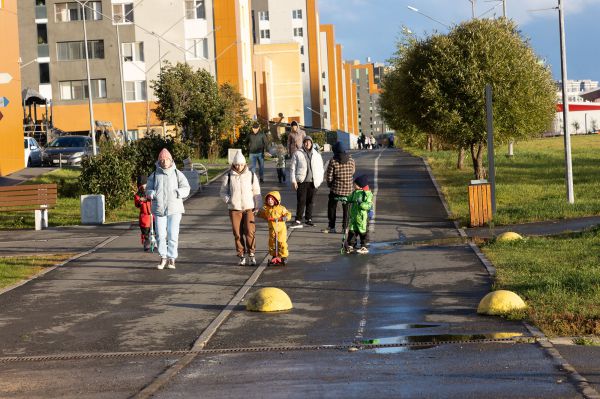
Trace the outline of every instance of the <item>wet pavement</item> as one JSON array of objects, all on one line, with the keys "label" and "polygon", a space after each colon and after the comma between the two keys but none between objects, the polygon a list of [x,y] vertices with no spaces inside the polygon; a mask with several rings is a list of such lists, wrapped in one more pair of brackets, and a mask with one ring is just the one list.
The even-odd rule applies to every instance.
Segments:
[{"label": "wet pavement", "polygon": [[[491,280],[482,264],[449,220],[422,161],[399,151],[365,151],[355,155],[359,174],[368,174],[377,197],[372,250],[369,255],[339,255],[342,235],[319,233],[326,224],[327,187],[319,190],[314,221],[318,226],[291,231],[289,266],[265,268],[246,297],[261,287],[274,286],[285,290],[294,302],[294,310],[270,314],[245,312],[243,302],[227,305],[256,269],[237,266],[226,209],[217,197],[218,185],[214,184],[187,202],[180,237],[180,257],[175,271],[155,270],[156,255],[142,253],[139,247],[138,231],[127,227],[99,230],[97,239],[115,235],[120,237],[102,248],[0,297],[0,396],[14,398],[57,397],[132,398],[186,353],[152,354],[148,351],[188,351],[211,324],[216,327],[203,352],[153,393],[160,398],[199,397],[361,397],[524,397],[564,398],[581,397],[565,375],[537,344],[528,341],[529,333],[521,323],[476,315],[477,302],[491,289]],[[257,259],[266,257],[266,224],[258,221]],[[281,186],[284,206],[295,209],[295,195],[285,186]],[[269,169],[263,193],[276,188],[274,169]],[[225,308],[232,312],[220,326],[212,323]],[[43,356],[19,362],[7,356]],[[66,234],[86,234],[89,230],[62,232]]]}]

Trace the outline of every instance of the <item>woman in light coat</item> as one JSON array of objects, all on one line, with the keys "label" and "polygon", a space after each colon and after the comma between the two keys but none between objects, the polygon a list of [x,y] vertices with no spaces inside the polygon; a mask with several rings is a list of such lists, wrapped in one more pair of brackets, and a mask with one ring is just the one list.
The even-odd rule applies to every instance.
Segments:
[{"label": "woman in light coat", "polygon": [[[255,174],[247,167],[246,160],[241,152],[237,152],[232,163],[231,169],[224,177],[220,191],[220,195],[223,200],[228,206],[237,255],[239,259],[239,265],[256,265],[255,252],[255,221],[254,214],[260,208],[261,202],[261,198],[259,181]],[[246,255],[249,257],[246,261]]]},{"label": "woman in light coat", "polygon": [[165,266],[170,269],[175,269],[175,261],[178,256],[178,240],[180,223],[184,211],[183,199],[190,195],[190,188],[188,180],[182,173],[178,171],[171,155],[165,147],[159,154],[156,169],[148,178],[146,189],[146,197],[152,201],[152,212],[156,221],[156,231],[158,239],[158,250],[161,260],[157,267],[161,271]]},{"label": "woman in light coat", "polygon": [[292,186],[296,191],[297,195],[297,207],[295,221],[290,228],[301,227],[303,217],[305,220],[305,224],[310,227],[314,226],[312,219],[312,215],[315,195],[324,178],[324,167],[321,155],[314,147],[312,138],[309,136],[304,136],[302,149],[295,152],[292,157],[290,169],[290,175]]}]

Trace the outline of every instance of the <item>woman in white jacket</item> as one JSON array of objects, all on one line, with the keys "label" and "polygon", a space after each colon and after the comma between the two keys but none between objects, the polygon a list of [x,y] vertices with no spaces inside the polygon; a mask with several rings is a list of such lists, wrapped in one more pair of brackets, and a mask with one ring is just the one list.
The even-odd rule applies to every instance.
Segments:
[{"label": "woman in white jacket", "polygon": [[315,195],[324,178],[324,167],[322,158],[320,153],[315,150],[311,136],[304,136],[302,149],[295,152],[292,157],[290,169],[290,174],[292,186],[296,191],[297,195],[297,207],[295,221],[290,228],[301,227],[303,216],[307,226],[314,226],[312,219],[312,215]]},{"label": "woman in white jacket", "polygon": [[165,147],[159,154],[155,172],[148,177],[146,189],[146,195],[152,202],[152,212],[155,217],[158,240],[158,251],[161,259],[157,268],[162,270],[165,266],[170,269],[175,269],[175,261],[178,256],[178,239],[180,222],[184,211],[183,199],[190,195],[190,185],[183,173],[177,171],[171,155]]},{"label": "woman in white jacket", "polygon": [[[247,166],[246,161],[241,151],[236,154],[232,163],[231,169],[224,177],[220,191],[220,195],[223,200],[228,206],[232,229],[235,241],[236,251],[239,258],[239,265],[256,265],[255,252],[255,228],[254,213],[260,208],[261,202],[261,196],[259,182],[255,175]],[[245,259],[247,254],[248,260]]]}]

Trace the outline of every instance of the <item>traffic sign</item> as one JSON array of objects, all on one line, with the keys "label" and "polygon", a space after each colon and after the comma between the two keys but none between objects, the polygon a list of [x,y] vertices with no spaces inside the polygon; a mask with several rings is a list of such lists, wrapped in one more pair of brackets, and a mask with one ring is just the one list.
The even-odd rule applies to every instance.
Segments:
[{"label": "traffic sign", "polygon": [[7,84],[11,82],[13,78],[9,73],[1,73],[0,71],[0,84]]},{"label": "traffic sign", "polygon": [[0,97],[0,108],[7,107],[10,102],[8,98],[4,97]]}]

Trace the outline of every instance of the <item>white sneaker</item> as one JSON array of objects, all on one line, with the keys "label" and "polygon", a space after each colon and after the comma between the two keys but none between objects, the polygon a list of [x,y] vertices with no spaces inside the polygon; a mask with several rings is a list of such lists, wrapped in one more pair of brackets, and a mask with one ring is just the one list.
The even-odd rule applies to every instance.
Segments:
[{"label": "white sneaker", "polygon": [[161,258],[161,260],[159,264],[157,265],[157,269],[161,270],[164,269],[164,268],[167,264],[167,259],[165,258]]},{"label": "white sneaker", "polygon": [[175,264],[175,260],[173,259],[168,259],[167,264],[167,268],[170,269],[176,269]]},{"label": "white sneaker", "polygon": [[367,254],[369,253],[369,249],[363,246],[364,247],[362,247],[356,251],[358,252],[356,253],[363,254]]},{"label": "white sneaker", "polygon": [[240,257],[239,258],[239,263],[237,263],[241,266],[245,266],[247,264],[246,259],[246,258],[242,256]]},{"label": "white sneaker", "polygon": [[249,265],[253,266],[257,265],[257,263],[254,255],[252,253],[249,257]]}]

